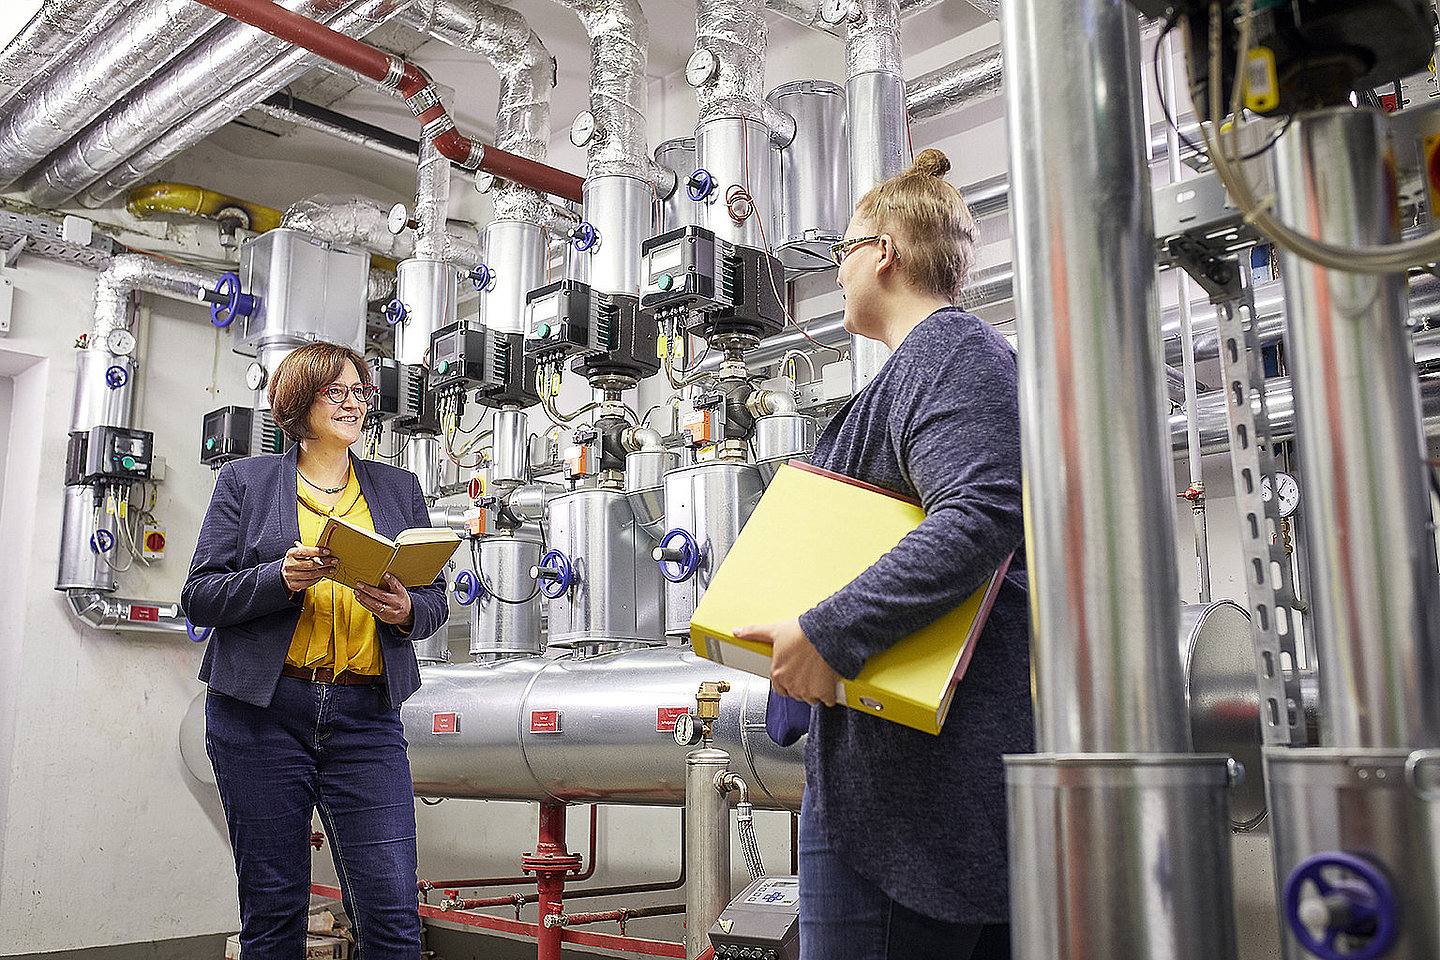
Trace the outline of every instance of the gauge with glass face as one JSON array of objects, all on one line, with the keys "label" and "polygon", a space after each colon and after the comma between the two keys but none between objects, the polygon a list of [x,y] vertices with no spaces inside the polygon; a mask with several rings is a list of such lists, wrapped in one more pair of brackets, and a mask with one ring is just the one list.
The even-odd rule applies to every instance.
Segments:
[{"label": "gauge with glass face", "polygon": [[[1280,517],[1287,518],[1293,514],[1298,507],[1300,496],[1298,483],[1292,475],[1284,472],[1276,472],[1275,477],[1275,487],[1278,491],[1278,501],[1277,506]],[[1261,492],[1262,500],[1268,503],[1274,495],[1269,478],[1265,476],[1261,483]]]}]

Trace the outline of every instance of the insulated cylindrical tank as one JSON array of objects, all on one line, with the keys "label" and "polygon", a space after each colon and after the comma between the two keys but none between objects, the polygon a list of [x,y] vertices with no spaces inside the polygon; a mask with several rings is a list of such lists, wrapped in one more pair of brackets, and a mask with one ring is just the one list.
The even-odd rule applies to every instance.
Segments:
[{"label": "insulated cylindrical tank", "polygon": [[661,641],[659,571],[648,555],[649,537],[641,530],[622,491],[589,487],[557,496],[549,501],[549,555],[557,555],[550,565],[563,573],[547,590],[549,609],[549,637],[551,644],[600,643],[611,641]]},{"label": "insulated cylindrical tank", "polygon": [[544,284],[547,250],[544,230],[539,224],[514,220],[498,220],[486,225],[481,241],[493,280],[479,295],[481,320],[489,329],[510,333],[523,333],[525,326],[525,299],[529,291]]},{"label": "insulated cylindrical tank", "polygon": [[696,170],[696,143],[693,137],[669,139],[656,147],[655,158],[658,163],[674,171],[677,177],[677,184],[670,196],[661,200],[656,235],[688,225],[698,225],[701,220],[701,207],[691,200],[687,192],[687,180]]},{"label": "insulated cylindrical tank", "polygon": [[671,636],[688,636],[691,617],[712,576],[735,541],[763,492],[760,470],[753,464],[735,460],[711,460],[670,471],[665,478],[665,520],[668,530],[661,545],[680,550],[688,537],[698,554],[693,563],[658,562],[665,570],[665,630]]},{"label": "insulated cylindrical tank", "polygon": [[849,151],[844,87],[822,80],[799,80],[779,85],[766,96],[768,102],[796,119],[795,139],[779,153],[774,253],[788,268],[817,269],[834,265],[827,248],[843,237],[853,209],[849,186]]},{"label": "insulated cylindrical tank", "polygon": [[[763,249],[773,236],[776,211],[774,163],[775,151],[771,144],[769,128],[759,120],[737,117],[723,117],[703,122],[696,130],[697,163],[715,179],[714,201],[695,205],[703,208],[701,223],[719,238],[737,244]],[[748,194],[749,202],[741,202],[740,192]]]},{"label": "insulated cylindrical tank", "polygon": [[516,534],[485,537],[479,541],[477,577],[480,589],[470,608],[470,654],[478,660],[543,653],[545,646],[541,628],[540,596],[536,579],[530,575],[531,568],[538,564],[543,551],[540,538]]}]

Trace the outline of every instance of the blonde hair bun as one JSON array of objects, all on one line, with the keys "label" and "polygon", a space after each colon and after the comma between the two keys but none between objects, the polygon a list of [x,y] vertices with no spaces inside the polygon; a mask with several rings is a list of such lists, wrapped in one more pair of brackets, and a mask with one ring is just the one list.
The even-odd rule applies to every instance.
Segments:
[{"label": "blonde hair bun", "polygon": [[907,173],[941,178],[951,169],[951,163],[945,155],[937,149],[927,148],[916,156],[910,169]]}]

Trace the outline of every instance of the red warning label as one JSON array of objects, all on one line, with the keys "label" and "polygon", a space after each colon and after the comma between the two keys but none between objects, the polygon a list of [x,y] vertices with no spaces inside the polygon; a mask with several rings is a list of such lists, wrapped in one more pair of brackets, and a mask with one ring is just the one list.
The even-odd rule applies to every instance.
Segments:
[{"label": "red warning label", "polygon": [[136,605],[132,604],[129,609],[129,615],[128,619],[133,622],[159,622],[159,607],[151,606]]},{"label": "red warning label", "polygon": [[446,713],[436,713],[432,715],[432,734],[459,734],[459,714],[454,712]]},{"label": "red warning label", "polygon": [[550,734],[559,733],[561,729],[561,715],[559,710],[543,710],[539,711],[532,711],[530,717],[530,733],[535,734]]},{"label": "red warning label", "polygon": [[675,728],[676,718],[689,712],[689,707],[658,707],[657,712],[656,731],[661,732],[673,732]]}]

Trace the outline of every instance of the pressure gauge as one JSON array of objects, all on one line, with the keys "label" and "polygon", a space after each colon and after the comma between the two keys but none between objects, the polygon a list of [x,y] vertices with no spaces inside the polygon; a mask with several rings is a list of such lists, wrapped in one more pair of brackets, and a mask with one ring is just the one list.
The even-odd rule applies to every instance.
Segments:
[{"label": "pressure gauge", "polygon": [[848,17],[850,5],[849,0],[822,0],[820,7],[820,17],[826,23],[833,26],[839,24]]},{"label": "pressure gauge", "polygon": [[397,202],[390,210],[387,217],[387,228],[392,235],[398,235],[407,227],[409,220],[409,215],[404,202]]},{"label": "pressure gauge", "polygon": [[691,746],[700,741],[700,732],[696,726],[696,717],[689,712],[676,717],[673,733],[676,743],[681,746]]},{"label": "pressure gauge", "polygon": [[129,356],[136,347],[136,339],[133,334],[123,328],[115,328],[110,331],[106,338],[106,347],[111,354],[117,356]]},{"label": "pressure gauge", "polygon": [[476,171],[474,183],[476,191],[482,194],[488,193],[493,187],[496,179],[494,175],[487,172]]},{"label": "pressure gauge", "polygon": [[[1277,472],[1275,476],[1276,486],[1279,492],[1278,503],[1278,509],[1280,517],[1287,518],[1293,514],[1298,506],[1300,495],[1298,483],[1292,475],[1284,472]],[[1268,503],[1273,495],[1269,477],[1264,477],[1261,483],[1261,492],[1262,500]]]},{"label": "pressure gauge", "polygon": [[686,63],[685,74],[687,82],[693,87],[698,88],[711,80],[715,75],[718,69],[718,59],[715,54],[703,47],[695,51]]},{"label": "pressure gauge", "polygon": [[267,378],[267,372],[264,366],[256,360],[249,364],[246,370],[245,377],[245,381],[248,388],[252,390],[259,390],[265,385]]},{"label": "pressure gauge", "polygon": [[583,147],[594,138],[597,127],[596,119],[590,111],[582,111],[574,119],[570,128],[570,140],[575,147]]}]

